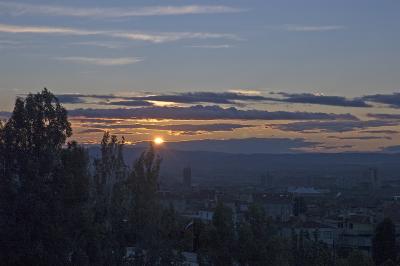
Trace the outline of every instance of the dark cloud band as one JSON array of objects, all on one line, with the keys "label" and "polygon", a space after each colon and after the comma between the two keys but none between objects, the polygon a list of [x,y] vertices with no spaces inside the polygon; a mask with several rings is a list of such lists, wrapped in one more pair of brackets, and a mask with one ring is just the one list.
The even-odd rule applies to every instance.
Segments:
[{"label": "dark cloud band", "polygon": [[219,106],[211,106],[195,105],[197,106],[183,107],[160,107],[156,106],[152,107],[146,107],[125,109],[121,108],[115,109],[78,109],[70,110],[69,115],[90,118],[116,118],[147,119],[167,119],[188,120],[186,119],[199,120],[235,119],[242,120],[334,120],[338,119],[345,120],[358,120],[354,115],[348,114],[319,113],[305,112],[298,112],[278,111],[272,112],[261,110],[241,110],[233,107],[227,108],[223,108]]}]

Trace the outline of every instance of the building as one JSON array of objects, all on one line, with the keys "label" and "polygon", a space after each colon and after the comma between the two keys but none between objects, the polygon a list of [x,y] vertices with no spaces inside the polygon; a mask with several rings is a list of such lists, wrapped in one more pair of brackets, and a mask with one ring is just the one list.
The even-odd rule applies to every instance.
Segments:
[{"label": "building", "polygon": [[375,224],[373,218],[369,215],[364,214],[348,213],[350,214],[335,216],[337,217],[330,217],[329,219],[325,219],[325,222],[334,226],[336,223],[338,237],[337,246],[344,250],[351,250],[355,249],[363,251],[368,254],[370,254],[372,250],[372,240],[374,233]]},{"label": "building", "polygon": [[258,204],[265,210],[266,216],[276,221],[284,222],[288,221],[293,215],[293,201],[291,196],[286,194],[275,194],[263,193],[254,195],[254,201]]},{"label": "building", "polygon": [[334,247],[337,240],[337,236],[336,227],[311,220],[292,219],[292,220],[282,224],[280,232],[282,237],[289,239],[293,237],[293,233],[299,238],[301,234],[303,238],[308,238],[311,240],[321,242],[332,248]]},{"label": "building", "polygon": [[192,182],[192,177],[191,168],[189,167],[185,167],[183,170],[183,184],[185,188],[191,188]]}]

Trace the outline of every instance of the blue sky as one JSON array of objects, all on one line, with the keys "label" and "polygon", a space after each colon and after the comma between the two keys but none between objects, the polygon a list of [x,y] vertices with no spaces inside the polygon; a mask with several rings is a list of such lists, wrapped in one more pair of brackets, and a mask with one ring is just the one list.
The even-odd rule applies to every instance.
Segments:
[{"label": "blue sky", "polygon": [[[352,99],[379,94],[388,96],[399,91],[400,77],[400,35],[398,31],[400,24],[400,1],[372,1],[368,0],[338,1],[179,1],[27,1],[0,1],[0,111],[10,111],[15,96],[47,87],[58,94],[66,94],[163,95],[191,92],[249,92],[268,97],[271,92],[283,92],[297,95],[308,93],[342,97]],[[318,104],[290,99],[284,101],[254,102],[250,104],[232,105],[236,108],[275,111],[286,110],[298,112],[350,113],[362,119],[373,119],[367,115],[373,113],[397,114],[398,110],[384,101],[376,101],[367,108],[344,105]],[[273,137],[271,132],[254,133],[243,127],[230,135],[225,133],[209,135],[206,138],[241,137]],[[357,150],[380,149],[378,141],[372,146],[370,137],[368,145],[363,142],[354,146]],[[328,142],[334,139],[318,134],[310,140]],[[82,103],[78,106],[65,104],[71,109],[93,107],[93,103]],[[387,146],[394,145],[396,140],[387,140]],[[294,137],[311,138],[298,133]],[[344,145],[354,145],[350,138]]]}]

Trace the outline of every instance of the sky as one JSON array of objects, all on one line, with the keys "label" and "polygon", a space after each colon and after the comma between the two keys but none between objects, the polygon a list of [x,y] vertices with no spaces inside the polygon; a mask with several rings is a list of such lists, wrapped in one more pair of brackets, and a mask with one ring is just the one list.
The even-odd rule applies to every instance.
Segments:
[{"label": "sky", "polygon": [[57,95],[68,111],[74,130],[73,138],[82,143],[98,143],[104,131],[123,136],[132,144],[160,137],[172,145],[203,147],[220,147],[222,152],[234,146],[236,150],[275,152],[310,152],[397,151],[400,146],[400,74],[400,2],[395,0],[362,0],[344,1],[312,0],[297,1],[279,0],[192,1],[188,0],[106,1],[44,1],[40,0],[10,1],[0,0],[0,115],[7,117],[12,109],[15,99],[46,87]]}]

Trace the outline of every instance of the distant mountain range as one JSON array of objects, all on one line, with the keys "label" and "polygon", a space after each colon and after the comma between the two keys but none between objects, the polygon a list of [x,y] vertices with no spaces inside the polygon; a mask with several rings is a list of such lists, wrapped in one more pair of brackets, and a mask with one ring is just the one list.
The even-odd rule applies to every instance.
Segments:
[{"label": "distant mountain range", "polygon": [[[174,181],[179,182],[182,177],[182,169],[187,166],[192,167],[193,178],[194,182],[214,182],[223,184],[227,182],[254,183],[259,182],[261,175],[268,173],[278,179],[297,178],[317,178],[328,177],[357,178],[364,177],[371,167],[377,168],[382,179],[400,179],[400,154],[370,153],[285,153],[278,154],[262,153],[248,154],[249,149],[244,149],[244,153],[204,151],[189,151],[173,149],[170,147],[161,147],[157,149],[163,160],[161,173],[163,177],[169,181]],[[130,167],[133,162],[148,145],[143,144],[132,146],[127,145],[124,150],[125,160]],[[90,146],[89,150],[92,157],[97,157],[99,154],[99,146]],[[237,147],[233,147],[230,151],[236,151]],[[191,146],[189,145],[183,147],[186,148]]]}]

